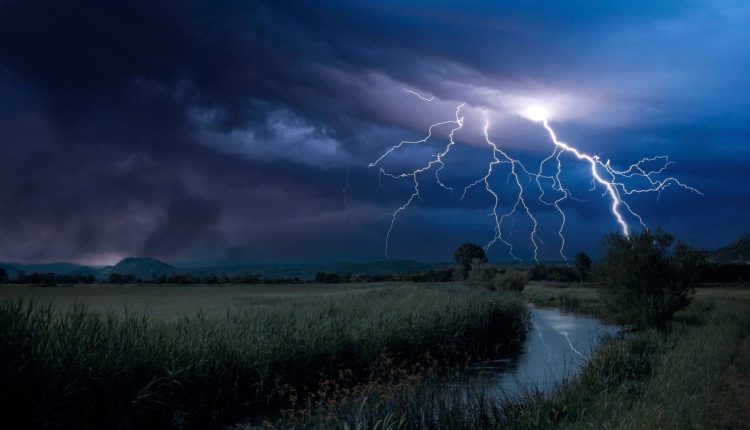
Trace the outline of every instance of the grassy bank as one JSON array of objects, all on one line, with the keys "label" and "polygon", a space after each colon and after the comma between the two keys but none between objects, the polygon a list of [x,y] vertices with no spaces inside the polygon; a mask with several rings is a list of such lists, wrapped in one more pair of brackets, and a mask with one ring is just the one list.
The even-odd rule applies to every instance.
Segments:
[{"label": "grassy bank", "polygon": [[26,428],[202,428],[219,424],[236,414],[262,413],[283,405],[291,393],[316,390],[320,381],[343,375],[354,385],[361,375],[370,375],[374,366],[382,365],[384,359],[408,364],[428,355],[439,362],[459,361],[491,352],[498,343],[509,344],[518,338],[525,316],[525,306],[517,296],[457,286],[428,285],[391,287],[333,297],[290,299],[268,298],[246,299],[248,310],[236,307],[222,317],[200,314],[171,321],[139,314],[101,315],[78,305],[62,313],[50,305],[15,299],[0,302],[0,404],[4,424]]},{"label": "grassy bank", "polygon": [[[715,290],[716,294],[703,292],[690,307],[679,314],[671,332],[647,331],[628,334],[624,339],[608,343],[597,351],[578,377],[562,383],[553,395],[545,395],[531,388],[524,394],[513,397],[500,398],[487,387],[475,386],[469,390],[447,387],[437,379],[415,379],[411,385],[375,383],[362,387],[356,397],[348,396],[345,403],[336,402],[314,405],[316,415],[301,423],[308,428],[409,429],[550,429],[735,429],[750,428],[750,386],[747,382],[750,374],[750,302],[742,299],[725,300],[726,291]],[[288,428],[288,422],[278,423],[277,428]]]},{"label": "grassy bank", "polygon": [[744,420],[740,399],[722,395],[731,376],[726,372],[731,366],[738,365],[747,373],[750,355],[740,347],[749,340],[750,328],[749,303],[715,302],[709,305],[697,301],[697,309],[688,309],[692,315],[691,324],[677,323],[671,333],[649,331],[633,334],[623,341],[611,344],[598,351],[578,379],[563,387],[552,399],[536,398],[522,404],[512,413],[509,428],[525,429],[536,428],[665,429],[737,428]]},{"label": "grassy bank", "polygon": [[595,315],[602,315],[604,310],[596,291],[590,284],[579,285],[579,284],[540,282],[533,282],[524,288],[522,294],[525,300],[541,307],[555,307],[570,311],[590,314]]},{"label": "grassy bank", "polygon": [[[522,295],[525,300],[537,306],[544,307],[555,307],[570,311],[600,316],[604,316],[605,309],[594,286],[589,283],[579,284],[541,281],[531,283],[524,288]],[[689,309],[677,315],[677,320],[681,321],[693,314],[702,312],[702,308],[708,304],[718,301],[745,301],[750,302],[750,285],[737,283],[739,284],[716,284],[696,289],[693,304]]]}]

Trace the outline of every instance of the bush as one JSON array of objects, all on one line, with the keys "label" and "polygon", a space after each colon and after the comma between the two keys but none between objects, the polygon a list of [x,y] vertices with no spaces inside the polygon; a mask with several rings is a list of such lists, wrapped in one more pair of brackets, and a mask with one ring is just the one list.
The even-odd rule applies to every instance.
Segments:
[{"label": "bush", "polygon": [[570,282],[577,282],[581,280],[579,274],[572,268],[568,266],[549,266],[537,264],[529,269],[529,276],[531,280],[536,281]]},{"label": "bush", "polygon": [[580,278],[581,282],[586,281],[589,279],[592,266],[592,260],[586,253],[580,252],[575,255],[574,260],[574,266],[577,273]]},{"label": "bush", "polygon": [[485,286],[491,289],[492,288],[497,270],[485,261],[478,259],[474,259],[472,262],[471,269],[468,273],[468,281],[473,284]]},{"label": "bush", "polygon": [[609,314],[618,322],[632,324],[642,327],[666,328],[674,313],[690,304],[694,289],[698,284],[704,257],[692,248],[680,242],[676,242],[673,236],[659,229],[655,232],[635,233],[627,237],[612,233],[605,238],[606,249],[597,270],[598,290]]},{"label": "bush", "polygon": [[495,289],[500,290],[518,291],[519,293],[528,284],[529,278],[525,272],[514,270],[503,274],[498,274],[495,278],[494,283]]},{"label": "bush", "polygon": [[335,273],[318,272],[315,277],[315,282],[317,283],[336,284],[341,282],[341,279],[339,275]]}]

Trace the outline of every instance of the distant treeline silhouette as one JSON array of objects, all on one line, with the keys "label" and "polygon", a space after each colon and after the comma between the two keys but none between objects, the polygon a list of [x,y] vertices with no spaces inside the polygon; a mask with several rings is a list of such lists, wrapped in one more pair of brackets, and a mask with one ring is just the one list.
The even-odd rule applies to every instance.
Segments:
[{"label": "distant treeline silhouette", "polygon": [[210,285],[269,284],[308,284],[317,283],[336,284],[340,283],[395,282],[446,282],[452,280],[453,272],[452,268],[419,272],[368,275],[363,274],[353,275],[349,273],[343,274],[328,272],[318,272],[314,279],[286,276],[272,277],[256,274],[222,275],[211,274],[202,276],[185,273],[155,276],[146,279],[130,274],[111,273],[107,278],[98,278],[91,274],[56,274],[51,272],[37,273],[27,273],[21,270],[13,277],[9,276],[5,269],[0,268],[0,284],[18,284],[40,286],[58,286],[101,283],[122,284],[193,285],[199,284]]},{"label": "distant treeline silhouette", "polygon": [[[448,282],[457,280],[455,268],[399,273],[377,274],[360,274],[325,272],[320,272],[312,279],[287,276],[271,277],[258,274],[247,274],[225,275],[210,274],[201,276],[187,273],[157,276],[145,279],[131,274],[112,273],[107,278],[99,278],[92,274],[57,274],[49,272],[39,272],[27,273],[21,270],[14,276],[10,276],[5,269],[0,268],[0,284],[18,284],[40,286],[58,286],[101,283],[122,284],[197,285],[284,284],[322,284],[385,282]],[[750,264],[708,264],[701,271],[701,283],[725,283],[750,281]],[[582,279],[573,266],[558,264],[543,265],[537,264],[527,269],[529,279],[533,281],[578,282]]]}]

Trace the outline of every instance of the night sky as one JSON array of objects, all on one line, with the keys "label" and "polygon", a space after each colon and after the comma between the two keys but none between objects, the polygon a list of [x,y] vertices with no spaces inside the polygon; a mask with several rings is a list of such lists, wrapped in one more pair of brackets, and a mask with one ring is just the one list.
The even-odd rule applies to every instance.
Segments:
[{"label": "night sky", "polygon": [[[444,262],[461,242],[488,243],[494,235],[490,196],[479,186],[460,201],[461,189],[483,175],[492,156],[481,134],[486,114],[494,142],[514,156],[534,166],[553,149],[543,128],[517,114],[526,103],[541,103],[549,109],[551,123],[563,140],[623,168],[645,156],[668,155],[673,163],[667,172],[704,193],[704,197],[673,186],[658,194],[634,195],[628,201],[650,227],[661,226],[695,246],[715,248],[746,232],[750,205],[750,3],[744,0],[668,1],[623,0],[497,1],[206,1],[4,1],[0,3],[0,261],[110,263],[128,255],[151,256],[170,261],[322,262],[382,259],[390,214],[410,197],[412,183],[381,176],[367,165],[400,140],[423,138],[430,123],[452,120],[457,105],[466,101],[464,126],[441,174],[454,193],[440,188],[429,171],[421,177],[423,195],[396,221],[389,247],[391,257]],[[567,253],[599,251],[602,234],[618,230],[601,189],[591,190],[586,165],[564,156],[566,182],[577,201],[565,201]],[[407,146],[383,165],[396,173],[420,167],[445,145],[450,128],[442,127],[428,144]],[[540,259],[559,259],[559,214],[529,197],[540,224]],[[519,215],[505,233],[521,258],[530,259],[529,220]],[[506,168],[493,177],[504,210],[514,202]],[[488,251],[492,261],[509,260],[508,248],[498,244]],[[404,91],[405,87],[435,100],[426,102]]]}]

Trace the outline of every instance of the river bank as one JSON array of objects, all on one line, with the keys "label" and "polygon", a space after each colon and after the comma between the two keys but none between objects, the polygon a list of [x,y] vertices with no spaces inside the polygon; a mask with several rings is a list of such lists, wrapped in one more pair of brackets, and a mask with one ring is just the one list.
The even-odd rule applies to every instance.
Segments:
[{"label": "river bank", "polygon": [[[612,339],[593,352],[580,373],[558,381],[552,389],[539,383],[517,384],[509,389],[498,390],[498,385],[487,379],[478,379],[469,384],[447,385],[440,377],[415,378],[399,384],[375,382],[349,395],[344,403],[330,402],[313,404],[313,413],[308,409],[286,421],[265,424],[273,428],[362,429],[559,429],[744,429],[750,424],[748,401],[750,395],[750,290],[736,286],[732,288],[714,288],[698,291],[692,305],[677,314],[670,331],[663,332],[652,330],[626,333],[621,339]],[[542,286],[557,289],[549,293],[592,296],[592,290]],[[533,328],[528,338],[534,339]]]}]

